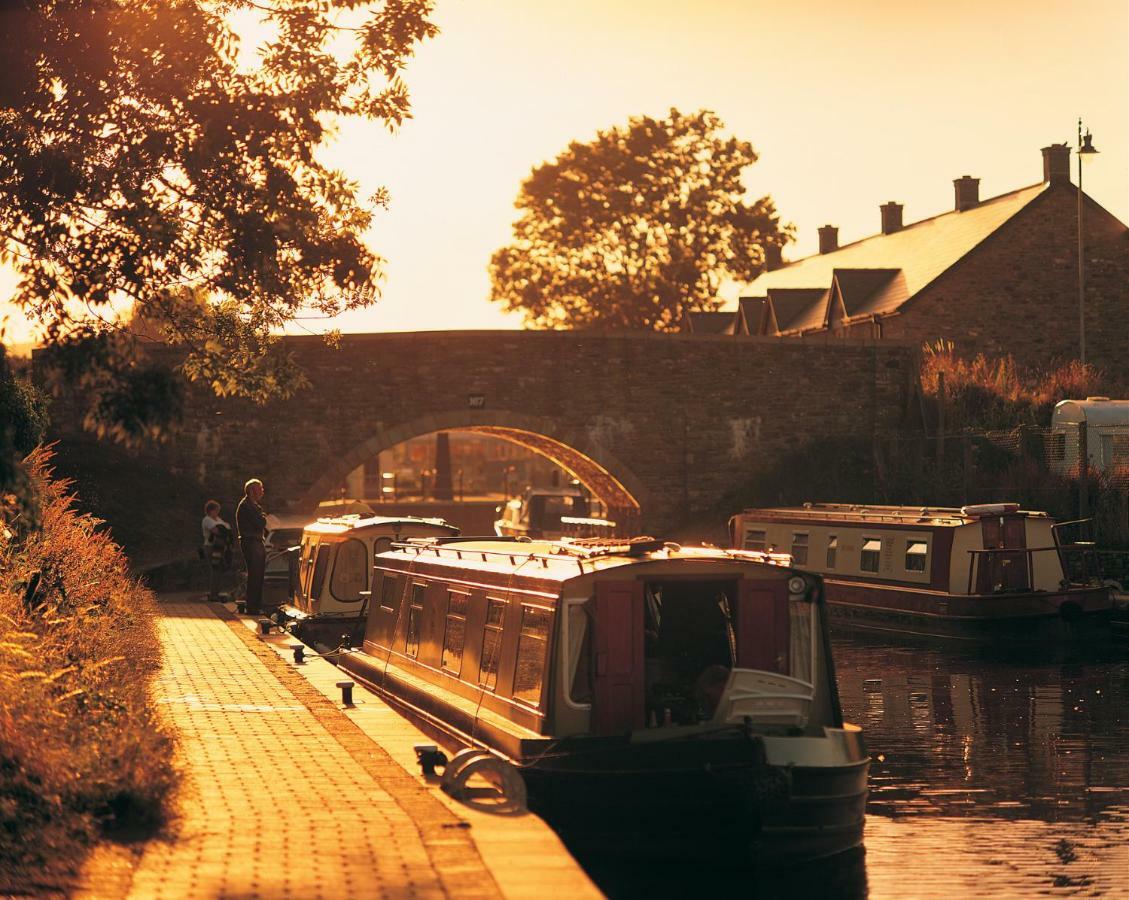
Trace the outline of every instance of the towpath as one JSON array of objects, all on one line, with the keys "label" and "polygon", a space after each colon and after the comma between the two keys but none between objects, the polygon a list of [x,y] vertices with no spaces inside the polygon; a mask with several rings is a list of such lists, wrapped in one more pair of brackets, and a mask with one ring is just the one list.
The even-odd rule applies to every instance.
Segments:
[{"label": "towpath", "polygon": [[343,708],[335,683],[345,676],[321,658],[295,666],[286,647],[292,638],[256,636],[252,624],[219,605],[173,595],[162,598],[161,636],[165,663],[157,686],[158,698],[179,738],[182,787],[178,798],[180,819],[172,839],[150,842],[135,853],[104,848],[93,856],[75,896],[161,898],[523,897],[599,897],[599,893],[544,822],[531,814],[498,815],[462,807],[419,776],[412,747],[429,739],[380,700],[357,686],[353,708]]}]

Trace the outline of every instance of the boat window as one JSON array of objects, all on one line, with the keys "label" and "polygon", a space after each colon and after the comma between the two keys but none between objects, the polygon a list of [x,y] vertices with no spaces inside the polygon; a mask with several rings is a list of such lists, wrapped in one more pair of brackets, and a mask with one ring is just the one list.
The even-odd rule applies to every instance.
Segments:
[{"label": "boat window", "polygon": [[317,600],[321,595],[328,567],[331,545],[324,544],[320,544],[317,549],[316,558],[314,566],[313,577],[310,592],[310,597]]},{"label": "boat window", "polygon": [[426,584],[413,584],[410,604],[405,643],[405,653],[409,656],[417,658],[418,654],[423,615],[422,606],[423,596],[426,590]]},{"label": "boat window", "polygon": [[518,642],[517,659],[513,695],[514,699],[536,706],[540,703],[543,674],[550,624],[550,615],[547,610],[524,606],[522,613],[522,627]]},{"label": "boat window", "polygon": [[744,549],[763,552],[766,548],[766,530],[745,530]]},{"label": "boat window", "polygon": [[356,602],[360,600],[360,592],[367,588],[368,557],[367,548],[361,540],[351,539],[339,545],[330,582],[330,592],[336,599],[347,602]]},{"label": "boat window", "polygon": [[837,535],[829,535],[826,556],[826,568],[833,569],[836,567],[837,555]]},{"label": "boat window", "polygon": [[442,668],[456,675],[460,675],[465,638],[467,609],[469,604],[469,594],[464,592],[448,590],[448,602],[442,658]]},{"label": "boat window", "polygon": [[566,673],[570,699],[575,703],[588,704],[592,702],[591,664],[591,631],[586,603],[569,603],[566,625],[567,633],[568,669]]},{"label": "boat window", "polygon": [[793,533],[792,538],[791,553],[794,564],[801,565],[806,564],[808,560],[808,533]]},{"label": "boat window", "polygon": [[403,592],[404,582],[404,576],[393,576],[386,574],[383,579],[380,600],[380,607],[387,612],[396,612],[399,607]]},{"label": "boat window", "polygon": [[907,541],[906,545],[905,562],[905,568],[907,572],[926,572],[927,543],[923,541]]},{"label": "boat window", "polygon": [[311,536],[303,539],[302,548],[300,552],[299,575],[300,586],[304,589],[308,587],[317,541]]},{"label": "boat window", "polygon": [[817,634],[816,604],[803,601],[791,601],[789,605],[789,675],[811,684],[815,684],[816,674],[814,651],[818,644]]},{"label": "boat window", "polygon": [[861,571],[875,573],[879,572],[880,566],[881,539],[873,537],[864,537],[861,553],[860,565]]},{"label": "boat window", "polygon": [[495,691],[501,645],[502,633],[506,601],[488,597],[487,617],[484,629],[479,678],[479,683],[488,690]]}]

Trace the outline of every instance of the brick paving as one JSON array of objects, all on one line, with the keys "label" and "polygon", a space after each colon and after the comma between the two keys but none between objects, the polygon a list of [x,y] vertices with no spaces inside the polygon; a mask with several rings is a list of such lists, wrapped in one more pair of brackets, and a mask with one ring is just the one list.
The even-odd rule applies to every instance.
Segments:
[{"label": "brick paving", "polygon": [[[161,628],[166,661],[155,690],[179,739],[183,783],[179,801],[180,822],[174,839],[149,843],[137,861],[126,896],[147,898],[240,897],[485,897],[502,895],[461,818],[411,776],[326,699],[309,689],[275,652],[218,604],[165,600]],[[94,873],[88,893],[98,894],[99,875]]]}]

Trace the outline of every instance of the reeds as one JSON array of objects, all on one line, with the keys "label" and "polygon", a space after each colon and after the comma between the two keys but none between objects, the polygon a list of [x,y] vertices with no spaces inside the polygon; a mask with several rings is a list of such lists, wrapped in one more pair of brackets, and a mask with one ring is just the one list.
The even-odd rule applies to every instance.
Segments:
[{"label": "reeds", "polygon": [[151,688],[160,660],[154,595],[130,577],[124,555],[90,516],[75,511],[69,483],[51,478],[49,451],[37,448],[25,461],[25,470],[39,496],[41,528],[0,541],[0,893],[37,891],[76,870],[90,845],[102,837],[129,839],[154,834],[168,819],[167,799],[176,778],[171,765],[173,742],[155,712]]}]

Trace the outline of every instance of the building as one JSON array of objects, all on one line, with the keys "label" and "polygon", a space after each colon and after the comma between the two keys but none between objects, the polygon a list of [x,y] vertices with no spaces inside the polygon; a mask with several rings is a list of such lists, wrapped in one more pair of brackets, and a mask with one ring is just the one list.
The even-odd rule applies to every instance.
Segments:
[{"label": "building", "polygon": [[[1079,356],[1077,189],[1070,179],[1070,148],[1064,144],[1043,148],[1043,181],[984,201],[979,198],[979,180],[966,175],[954,180],[955,197],[953,210],[915,223],[902,224],[903,205],[893,202],[880,205],[880,233],[840,247],[837,228],[828,224],[819,229],[820,253],[765,272],[743,290],[741,298],[731,310],[734,334],[833,338],[852,336],[920,342],[951,341],[962,356],[1011,354],[1024,366],[1043,367]],[[1085,331],[1087,361],[1110,370],[1124,365],[1129,307],[1129,229],[1084,193]]]}]

